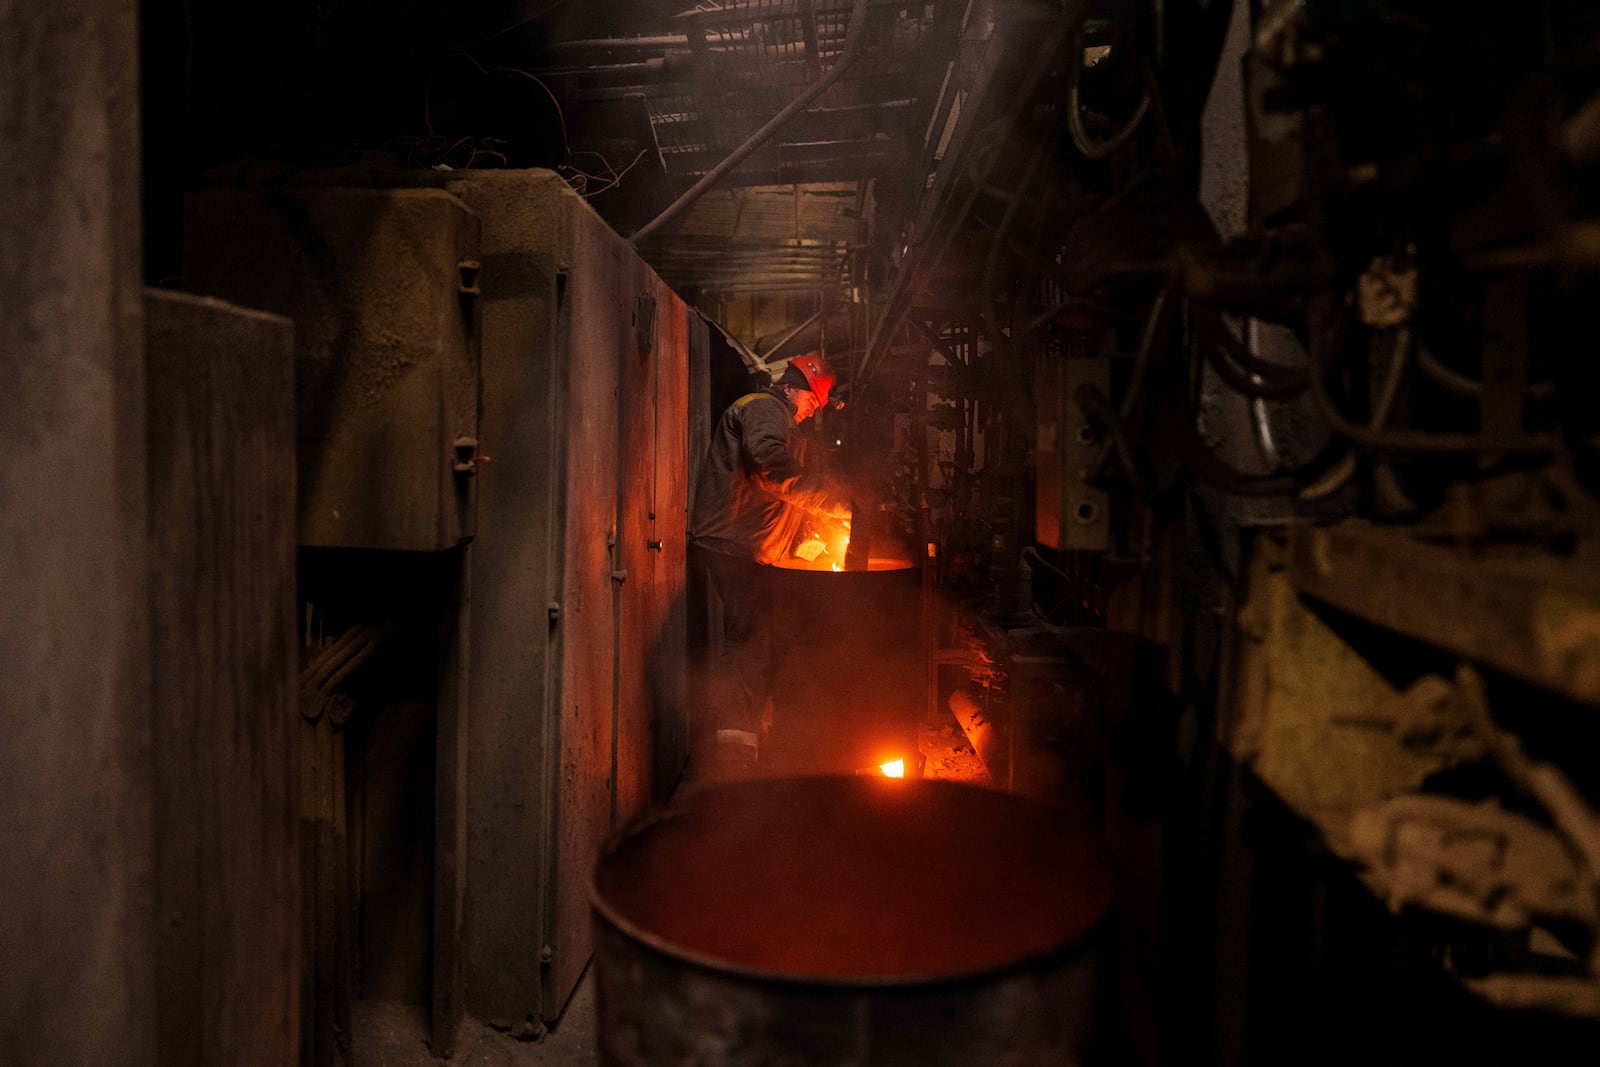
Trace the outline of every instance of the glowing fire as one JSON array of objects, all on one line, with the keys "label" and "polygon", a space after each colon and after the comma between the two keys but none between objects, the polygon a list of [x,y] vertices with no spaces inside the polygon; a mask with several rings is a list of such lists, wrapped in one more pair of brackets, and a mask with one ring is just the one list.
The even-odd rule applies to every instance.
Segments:
[{"label": "glowing fire", "polygon": [[842,569],[839,563],[836,561],[832,563],[832,572],[840,572]]},{"label": "glowing fire", "polygon": [[879,768],[886,777],[895,778],[903,778],[905,771],[903,759],[898,759],[881,764]]}]

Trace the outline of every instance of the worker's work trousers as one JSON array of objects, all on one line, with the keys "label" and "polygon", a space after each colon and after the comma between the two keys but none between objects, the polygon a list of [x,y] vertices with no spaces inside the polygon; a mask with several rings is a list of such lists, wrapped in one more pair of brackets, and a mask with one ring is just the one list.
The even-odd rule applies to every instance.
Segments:
[{"label": "worker's work trousers", "polygon": [[755,562],[691,546],[690,563],[721,607],[720,649],[717,630],[710,633],[706,686],[714,729],[761,734],[765,707],[770,697],[773,665],[771,569]]}]

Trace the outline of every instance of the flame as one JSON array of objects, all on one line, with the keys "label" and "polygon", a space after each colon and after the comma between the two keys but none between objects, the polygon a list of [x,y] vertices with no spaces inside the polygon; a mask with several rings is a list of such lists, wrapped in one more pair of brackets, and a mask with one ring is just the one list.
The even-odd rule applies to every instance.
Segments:
[{"label": "flame", "polygon": [[903,778],[905,774],[904,759],[897,759],[892,761],[881,764],[879,768],[886,777],[895,778]]},{"label": "flame", "polygon": [[842,568],[839,563],[836,561],[832,563],[832,572],[840,572]]}]

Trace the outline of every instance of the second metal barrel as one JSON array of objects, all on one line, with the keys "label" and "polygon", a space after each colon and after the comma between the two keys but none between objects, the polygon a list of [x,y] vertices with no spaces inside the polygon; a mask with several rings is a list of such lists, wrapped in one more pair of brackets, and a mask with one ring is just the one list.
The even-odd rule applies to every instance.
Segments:
[{"label": "second metal barrel", "polygon": [[1114,899],[1113,877],[1093,834],[1020,797],[943,781],[834,776],[764,779],[699,790],[614,837],[602,854],[590,889],[596,924],[595,971],[601,1062],[625,1067],[754,1064],[937,1067],[1081,1065],[1096,1038],[1106,924]]}]

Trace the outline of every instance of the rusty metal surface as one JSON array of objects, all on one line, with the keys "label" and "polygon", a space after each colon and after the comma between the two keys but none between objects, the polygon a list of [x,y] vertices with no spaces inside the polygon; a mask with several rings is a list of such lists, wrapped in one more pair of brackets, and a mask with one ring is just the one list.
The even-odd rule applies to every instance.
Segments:
[{"label": "rusty metal surface", "polygon": [[616,783],[615,819],[628,820],[667,795],[681,768],[686,746],[686,586],[688,443],[688,307],[637,259],[625,276],[650,302],[654,319],[647,339],[639,334],[644,324],[619,312],[614,320],[624,334],[617,345],[624,365],[621,411],[622,446],[619,485],[619,530],[615,565],[628,575],[619,585]]},{"label": "rusty metal surface", "polygon": [[187,198],[183,288],[288,316],[296,321],[296,390],[300,473],[299,538],[302,545],[432,551],[451,547],[472,535],[473,478],[454,471],[456,439],[477,439],[478,364],[471,279],[479,261],[477,220],[458,199],[433,189],[278,188],[197,191]]},{"label": "rusty metal surface", "polygon": [[560,490],[564,497],[559,698],[555,707],[558,750],[553,786],[556,818],[543,889],[550,904],[545,916],[544,1018],[555,1019],[590,959],[592,941],[583,904],[584,878],[612,824],[616,744],[618,607],[613,549],[617,546],[621,433],[620,420],[621,359],[631,345],[619,349],[619,313],[630,323],[638,291],[624,284],[624,264],[633,260],[616,235],[572,195],[565,216],[567,243],[563,250],[569,269],[557,343],[568,368],[565,473]]},{"label": "rusty metal surface", "polygon": [[1397,529],[1351,520],[1332,526],[1294,530],[1291,540],[1293,581],[1300,591],[1392,630],[1485,663],[1588,704],[1600,701],[1600,571],[1573,568],[1569,561],[1528,548],[1485,549],[1429,543]]},{"label": "rusty metal surface", "polygon": [[547,900],[542,890],[553,812],[554,726],[546,707],[556,697],[562,628],[560,619],[566,367],[558,358],[565,268],[562,252],[561,181],[552,175],[479,171],[450,187],[482,219],[481,328],[483,388],[481,449],[494,460],[478,479],[480,537],[471,548],[473,638],[469,652],[471,709],[468,738],[463,982],[468,1011],[487,1022],[509,1029],[540,1017],[541,953]]},{"label": "rusty metal surface", "polygon": [[[766,779],[699,791],[620,833],[608,845],[595,874],[597,1012],[603,1064],[1007,1064],[1077,1064],[1096,1041],[1098,932],[1114,901],[1110,870],[1093,835],[1045,808],[997,792],[944,782],[843,777]],[[976,906],[1004,886],[1006,908]]]},{"label": "rusty metal surface", "polygon": [[295,1062],[299,1035],[301,926],[295,622],[293,332],[288,320],[211,300],[151,290],[145,304],[148,421],[152,736],[155,804],[159,1062],[179,1067],[218,1063],[267,1065]]}]

